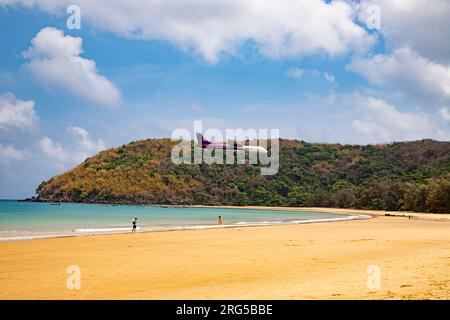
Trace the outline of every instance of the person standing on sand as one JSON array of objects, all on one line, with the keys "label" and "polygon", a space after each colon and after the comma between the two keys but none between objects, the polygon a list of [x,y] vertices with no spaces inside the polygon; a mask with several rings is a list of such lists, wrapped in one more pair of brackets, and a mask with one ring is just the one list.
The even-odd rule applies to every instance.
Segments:
[{"label": "person standing on sand", "polygon": [[137,222],[137,218],[134,218],[132,221],[132,232],[136,232]]},{"label": "person standing on sand", "polygon": [[220,215],[218,218],[218,225],[221,226],[222,226],[222,218]]}]

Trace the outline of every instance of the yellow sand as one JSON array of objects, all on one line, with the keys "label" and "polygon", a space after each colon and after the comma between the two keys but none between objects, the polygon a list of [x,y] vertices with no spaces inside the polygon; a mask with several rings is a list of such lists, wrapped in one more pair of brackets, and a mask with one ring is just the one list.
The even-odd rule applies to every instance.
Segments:
[{"label": "yellow sand", "polygon": [[[449,215],[440,215],[440,221],[426,220],[426,216],[412,219],[397,217],[376,217],[367,220],[261,227],[234,228],[92,236],[0,243],[0,299],[239,299],[429,299],[450,299],[450,228]],[[81,290],[70,290],[66,288],[67,268],[71,265],[78,265],[81,270]],[[381,289],[369,288],[367,269],[372,264],[381,269]]]}]

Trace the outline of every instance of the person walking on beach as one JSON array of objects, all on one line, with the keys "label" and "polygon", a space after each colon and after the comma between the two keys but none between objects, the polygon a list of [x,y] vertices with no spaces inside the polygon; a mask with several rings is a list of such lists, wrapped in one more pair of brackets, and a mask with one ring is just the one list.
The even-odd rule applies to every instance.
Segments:
[{"label": "person walking on beach", "polygon": [[218,223],[219,227],[222,226],[222,218],[220,215],[218,218]]},{"label": "person walking on beach", "polygon": [[134,218],[132,221],[132,232],[136,232],[137,222],[137,218]]}]

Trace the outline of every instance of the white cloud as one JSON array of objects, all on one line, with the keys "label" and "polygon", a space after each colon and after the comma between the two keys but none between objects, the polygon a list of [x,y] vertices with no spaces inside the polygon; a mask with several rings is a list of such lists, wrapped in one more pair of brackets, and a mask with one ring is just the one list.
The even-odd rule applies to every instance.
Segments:
[{"label": "white cloud", "polygon": [[25,155],[24,151],[17,150],[14,146],[8,145],[4,145],[0,143],[0,161],[4,163],[8,163],[11,161],[19,161],[24,159]]},{"label": "white cloud", "polygon": [[[183,49],[201,55],[208,61],[214,63],[218,61],[223,54],[234,54],[242,45],[251,43],[262,56],[273,58],[295,57],[309,54],[322,53],[330,55],[344,54],[353,51],[365,51],[372,43],[372,37],[354,21],[354,7],[346,1],[334,1],[330,3],[320,0],[287,0],[283,1],[261,0],[214,0],[188,0],[184,1],[172,0],[125,1],[121,0],[80,0],[76,2],[80,7],[83,20],[100,29],[114,32],[125,37],[149,40],[166,40]],[[37,5],[40,9],[53,14],[65,14],[65,8],[74,2],[71,0],[2,0],[3,4],[20,4],[30,7]]]},{"label": "white cloud", "polygon": [[374,85],[400,90],[410,96],[421,99],[429,104],[433,104],[444,101],[450,101],[450,66],[446,66],[427,60],[408,48],[401,48],[388,55],[376,55],[372,57],[357,59],[348,65],[348,69],[358,73]]},{"label": "white cloud", "polygon": [[286,72],[286,76],[290,78],[292,78],[299,79],[303,77],[305,73],[305,70],[300,68],[294,67],[290,67]]},{"label": "white cloud", "polygon": [[74,134],[75,135],[79,136],[84,139],[87,139],[89,135],[89,134],[86,129],[79,127],[73,126],[68,128],[68,131]]},{"label": "white cloud", "polygon": [[61,162],[71,162],[71,158],[68,152],[62,148],[61,144],[57,142],[53,142],[53,140],[48,137],[44,137],[43,139],[39,141],[39,145],[43,152],[49,157],[57,160]]},{"label": "white cloud", "polygon": [[100,138],[96,141],[91,140],[90,136],[88,132],[88,131],[83,128],[79,127],[69,127],[68,130],[70,132],[78,138],[78,143],[80,147],[80,149],[84,151],[86,153],[95,153],[106,148],[106,147],[104,143]]},{"label": "white cloud", "polygon": [[327,72],[324,72],[323,75],[324,79],[328,81],[333,82],[335,81],[335,79],[334,75]]},{"label": "white cloud", "polygon": [[361,109],[363,117],[353,120],[352,127],[359,132],[366,136],[368,142],[374,143],[404,140],[416,140],[436,136],[436,133],[431,125],[429,116],[424,113],[419,113],[401,112],[395,106],[391,105],[380,99],[369,97],[364,97],[356,97],[357,103]]},{"label": "white cloud", "polygon": [[433,61],[437,61],[445,64],[450,62],[450,39],[449,35],[450,25],[450,1],[445,0],[363,0],[360,12],[360,20],[364,23],[367,19],[367,7],[374,4],[380,8],[381,20],[381,32],[389,47],[393,48],[406,46],[410,47],[421,55]]},{"label": "white cloud", "polygon": [[103,141],[99,139],[95,141],[91,139],[89,133],[84,128],[78,127],[69,127],[68,131],[75,139],[74,148],[72,149],[65,148],[58,142],[54,142],[50,137],[45,137],[39,141],[39,146],[45,155],[62,163],[74,164],[82,162],[88,157],[93,155],[100,151],[105,149],[106,147]]},{"label": "white cloud", "polygon": [[29,58],[30,62],[27,65],[28,69],[45,85],[56,86],[63,88],[75,95],[104,106],[115,106],[119,104],[121,100],[121,96],[120,92],[106,77],[99,75],[94,61],[81,57],[82,49],[82,39],[78,37],[64,36],[62,31],[51,27],[47,27],[38,32],[35,38],[32,39],[32,44],[28,50],[24,53],[24,57]]},{"label": "white cloud", "polygon": [[444,107],[439,110],[439,114],[443,120],[448,121],[450,121],[450,112],[448,108],[446,107]]},{"label": "white cloud", "polygon": [[333,74],[326,72],[322,72],[318,70],[314,69],[304,69],[296,67],[290,67],[286,72],[286,76],[290,78],[297,79],[305,78],[314,79],[322,79],[330,82],[334,82],[335,78]]},{"label": "white cloud", "polygon": [[0,95],[0,130],[21,129],[33,129],[38,121],[38,117],[35,111],[35,102],[31,100],[27,101],[20,100],[15,97],[12,93],[7,93]]}]

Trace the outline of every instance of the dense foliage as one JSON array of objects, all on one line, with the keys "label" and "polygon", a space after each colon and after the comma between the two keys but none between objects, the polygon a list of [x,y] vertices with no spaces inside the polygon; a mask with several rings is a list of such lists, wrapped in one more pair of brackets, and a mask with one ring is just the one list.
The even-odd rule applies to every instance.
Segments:
[{"label": "dense foliage", "polygon": [[177,143],[166,139],[150,139],[145,141],[132,142],[128,145],[103,151],[71,170],[42,183],[37,190],[39,201],[56,201],[143,204],[186,204],[231,205],[300,206],[316,206],[433,212],[450,212],[450,142],[439,142],[431,140],[362,146],[333,144],[312,144],[301,141],[280,140],[280,170],[275,176],[261,176],[258,165],[226,165],[188,164],[176,165],[170,160],[171,149]]}]

